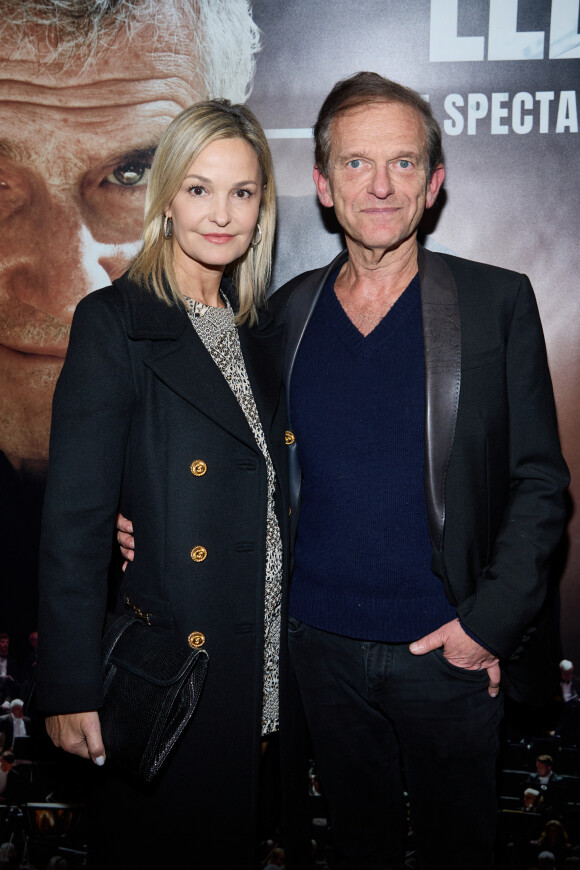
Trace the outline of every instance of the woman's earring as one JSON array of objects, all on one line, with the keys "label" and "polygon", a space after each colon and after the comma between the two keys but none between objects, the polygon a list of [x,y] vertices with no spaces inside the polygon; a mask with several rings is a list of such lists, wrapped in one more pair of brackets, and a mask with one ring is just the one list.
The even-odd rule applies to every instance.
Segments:
[{"label": "woman's earring", "polygon": [[262,233],[261,228],[259,223],[256,223],[255,236],[251,243],[251,247],[257,247],[260,243],[262,239]]},{"label": "woman's earring", "polygon": [[164,214],[163,223],[163,234],[166,240],[172,237],[173,231],[173,225],[172,218]]}]

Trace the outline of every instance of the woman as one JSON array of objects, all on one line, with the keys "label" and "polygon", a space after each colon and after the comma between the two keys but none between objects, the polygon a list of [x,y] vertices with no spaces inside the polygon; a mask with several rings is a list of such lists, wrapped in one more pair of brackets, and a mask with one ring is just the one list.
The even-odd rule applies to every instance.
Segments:
[{"label": "woman", "polygon": [[559,870],[565,866],[566,859],[572,852],[567,832],[562,822],[556,819],[552,819],[547,821],[539,838],[531,841],[531,845],[537,847],[537,855],[547,851],[553,854],[555,859],[555,867]]},{"label": "woman", "polygon": [[[262,128],[247,107],[207,100],[178,115],[163,136],[153,161],[147,195],[143,247],[125,276],[81,301],[76,310],[67,357],[55,394],[42,544],[39,679],[39,705],[47,716],[47,730],[56,745],[104,766],[93,820],[92,856],[95,867],[205,867],[227,845],[237,867],[253,866],[260,740],[277,729],[283,517],[288,515],[285,491],[284,412],[280,397],[283,336],[259,311],[269,274],[275,222],[275,191],[271,157]],[[209,666],[201,700],[184,736],[153,783],[144,787],[107,763],[99,728],[101,638],[107,601],[107,577],[117,509],[132,519],[140,551],[124,573],[114,609],[139,614],[179,639],[208,650]]]}]

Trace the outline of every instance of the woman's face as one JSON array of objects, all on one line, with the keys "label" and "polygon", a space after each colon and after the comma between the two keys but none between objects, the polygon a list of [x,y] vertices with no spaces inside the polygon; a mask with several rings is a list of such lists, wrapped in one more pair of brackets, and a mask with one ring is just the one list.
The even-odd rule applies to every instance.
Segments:
[{"label": "woman's face", "polygon": [[252,240],[258,217],[263,185],[257,155],[251,146],[243,139],[223,139],[212,142],[199,154],[190,167],[178,192],[164,213],[173,220],[173,247],[176,266],[181,267],[190,275],[195,274],[198,267],[202,270],[220,270],[244,254]]}]

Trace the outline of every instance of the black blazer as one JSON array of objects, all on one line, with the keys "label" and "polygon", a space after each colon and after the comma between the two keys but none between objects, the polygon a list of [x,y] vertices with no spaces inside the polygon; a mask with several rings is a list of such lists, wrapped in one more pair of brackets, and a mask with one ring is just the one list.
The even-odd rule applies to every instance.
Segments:
[{"label": "black blazer", "polygon": [[[107,573],[114,543],[115,518],[119,507],[133,522],[138,548],[123,577],[115,609],[147,613],[152,623],[186,642],[191,631],[203,632],[210,662],[202,697],[190,728],[196,746],[198,779],[190,785],[209,802],[212,786],[220,802],[220,815],[227,817],[229,803],[237,818],[251,817],[257,788],[261,723],[267,475],[266,464],[238,402],[189,321],[184,307],[169,306],[123,278],[81,300],[74,316],[68,353],[55,393],[41,549],[38,704],[46,714],[98,709],[101,705],[101,638],[107,602]],[[284,439],[285,409],[280,401],[284,328],[266,325],[262,328],[239,327],[239,335],[246,367],[279,482],[276,498],[282,536],[287,539],[287,471]],[[197,561],[191,556],[195,547],[205,547],[205,558]]]},{"label": "black blazer", "polygon": [[[562,534],[565,520],[564,493],[570,479],[560,451],[554,402],[541,325],[531,285],[524,275],[419,248],[426,388],[424,486],[426,510],[433,551],[432,568],[444,584],[447,596],[465,625],[502,658],[513,661],[503,675],[517,674],[513,662],[519,660],[522,640],[528,641],[528,632],[545,598],[550,557]],[[290,395],[292,372],[300,342],[328,276],[348,258],[345,250],[327,267],[299,276],[271,297],[279,318],[287,324],[287,348],[284,377],[286,396]],[[291,500],[294,524],[298,515],[301,477],[296,443],[289,446]],[[522,697],[527,693],[508,679],[505,688]]]}]

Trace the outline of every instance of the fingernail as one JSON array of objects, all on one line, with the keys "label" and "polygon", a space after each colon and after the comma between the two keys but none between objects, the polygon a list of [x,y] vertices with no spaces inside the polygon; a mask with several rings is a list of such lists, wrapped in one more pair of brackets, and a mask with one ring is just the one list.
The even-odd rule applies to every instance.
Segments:
[{"label": "fingernail", "polygon": [[498,693],[498,691],[496,690],[490,692],[490,696],[493,698],[497,697]]},{"label": "fingernail", "polygon": [[415,643],[411,643],[409,647],[411,653],[416,653],[418,650],[417,644]]},{"label": "fingernail", "polygon": [[95,764],[98,766],[103,766],[105,763],[105,756],[103,755],[99,755],[95,760]]}]

